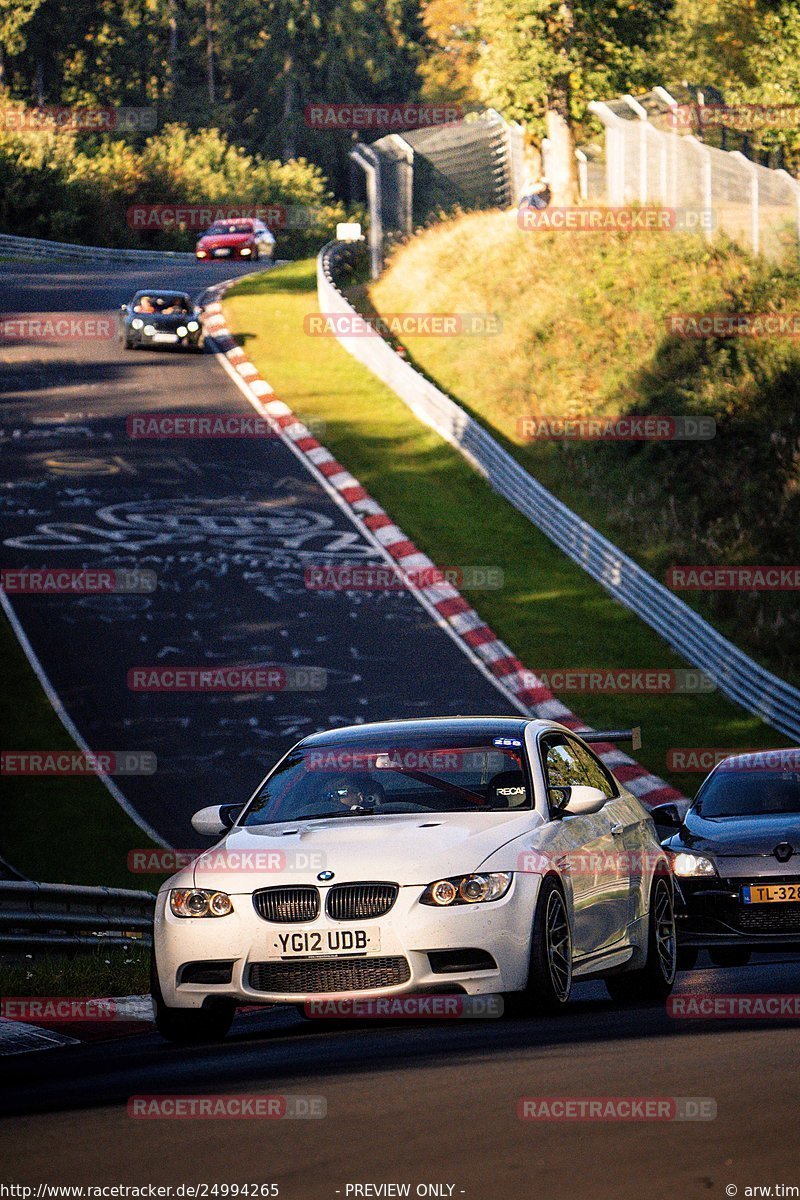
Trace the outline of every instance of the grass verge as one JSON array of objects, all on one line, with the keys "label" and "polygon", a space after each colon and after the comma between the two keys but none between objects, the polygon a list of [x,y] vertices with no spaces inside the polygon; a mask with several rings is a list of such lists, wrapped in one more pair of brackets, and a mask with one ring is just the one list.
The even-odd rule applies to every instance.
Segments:
[{"label": "grass verge", "polygon": [[[126,870],[127,855],[131,848],[152,846],[150,840],[124,812],[97,777],[17,777],[4,775],[0,856],[25,875],[40,882],[48,882],[125,887],[152,891],[152,883]],[[3,729],[3,750],[73,750],[74,744],[48,701],[5,615],[0,618],[0,660],[3,664],[3,687],[0,693],[0,723]]]},{"label": "grass verge", "polygon": [[[440,565],[489,565],[502,569],[504,584],[499,590],[463,591],[494,630],[533,671],[569,668],[675,668],[687,665],[646,626],[604,592],[503,499],[495,495],[454,449],[419,422],[394,394],[351,358],[333,339],[307,336],[302,318],[317,310],[314,261],[303,261],[239,283],[226,295],[227,322],[276,393],[303,417],[325,423],[320,439],[377,499],[421,549]],[[643,724],[645,744],[638,756],[645,765],[692,795],[703,775],[669,772],[666,758],[669,748],[779,746],[786,743],[777,733],[715,693],[654,696],[587,692],[562,694],[563,701],[594,726]]]},{"label": "grass verge", "polygon": [[115,997],[147,994],[149,989],[150,949],[133,943],[130,947],[116,947],[78,952],[74,955],[56,955],[3,964],[3,996],[69,997],[74,998]]},{"label": "grass verge", "polygon": [[[493,313],[503,324],[496,336],[410,337],[404,339],[408,357],[488,428],[528,471],[660,580],[671,565],[799,564],[800,558],[800,343],[791,333],[800,307],[800,282],[795,261],[784,267],[752,257],[723,238],[710,245],[695,236],[641,233],[633,235],[519,231],[513,214],[483,213],[464,216],[427,229],[398,250],[381,280],[355,294],[358,306],[384,312]],[[794,592],[683,592],[682,597],[737,644],[780,675],[800,684],[800,610]],[[525,419],[613,419],[630,414],[714,418],[717,433],[710,441],[533,441]],[[674,332],[686,328],[686,314],[779,314],[788,319],[783,335],[687,338]]]}]

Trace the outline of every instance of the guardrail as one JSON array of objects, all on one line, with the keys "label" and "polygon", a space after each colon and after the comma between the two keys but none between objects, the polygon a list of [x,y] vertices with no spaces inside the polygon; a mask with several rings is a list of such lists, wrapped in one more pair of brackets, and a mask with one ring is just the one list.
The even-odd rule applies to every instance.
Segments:
[{"label": "guardrail", "polygon": [[129,249],[117,249],[106,247],[94,247],[5,234],[0,234],[0,254],[18,254],[25,257],[59,258],[98,262],[132,261],[136,262],[172,260],[179,262],[195,262],[195,254],[187,252]]},{"label": "guardrail", "polygon": [[14,881],[0,881],[0,952],[21,948],[55,951],[127,945],[134,939],[140,944],[150,945],[155,897],[151,893],[132,890]]},{"label": "guardrail", "polygon": [[[450,398],[394,352],[387,342],[379,337],[336,337],[343,347],[392,389],[416,416],[453,445],[486,478],[487,482],[606,590],[664,638],[673,650],[705,673],[726,696],[779,731],[800,742],[800,691],[756,663],[686,604],[533,478],[489,433]],[[323,247],[317,258],[317,283],[320,312],[357,315],[338,287],[333,276],[337,264],[352,248],[346,243],[332,242]]]}]

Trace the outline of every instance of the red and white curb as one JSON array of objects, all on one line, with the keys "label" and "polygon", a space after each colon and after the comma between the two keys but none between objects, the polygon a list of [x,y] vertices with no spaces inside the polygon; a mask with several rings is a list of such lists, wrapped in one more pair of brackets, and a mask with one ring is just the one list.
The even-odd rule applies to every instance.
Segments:
[{"label": "red and white curb", "polygon": [[[269,419],[283,440],[307,459],[335,493],[338,500],[389,554],[402,572],[419,574],[437,568],[430,558],[421,552],[344,466],[340,464],[275,393],[230,334],[219,299],[234,281],[229,281],[212,290],[213,300],[206,305],[203,319],[207,335],[235,373],[238,382],[256,408]],[[423,597],[456,636],[473,661],[477,659],[517,709],[533,717],[552,719],[580,733],[590,728],[569,710],[513,653],[484,622],[476,611],[449,582],[408,589]],[[646,805],[685,799],[681,793],[611,744],[598,742],[593,748],[621,782]]]}]

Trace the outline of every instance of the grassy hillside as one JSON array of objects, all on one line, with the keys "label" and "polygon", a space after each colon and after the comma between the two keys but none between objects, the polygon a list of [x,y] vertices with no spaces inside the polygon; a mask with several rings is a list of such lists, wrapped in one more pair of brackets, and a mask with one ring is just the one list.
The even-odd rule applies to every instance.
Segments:
[{"label": "grassy hillside", "polygon": [[[683,667],[687,664],[630,612],[617,603],[487,485],[454,448],[417,420],[399,399],[329,337],[308,337],[303,318],[318,311],[313,261],[305,261],[240,281],[224,301],[229,325],[277,394],[306,419],[325,423],[319,438],[357,477],[424,552],[440,565],[486,565],[502,570],[503,586],[494,590],[462,590],[483,617],[530,669]],[[667,768],[669,748],[778,746],[786,743],[781,736],[716,693],[655,695],[613,694],[586,691],[563,693],[564,702],[595,727],[642,724],[645,742],[638,759],[692,795],[703,775],[675,773]]]},{"label": "grassy hillside", "polygon": [[[357,300],[382,312],[492,312],[500,316],[503,330],[495,336],[407,337],[408,357],[493,431],[535,476],[660,579],[672,564],[800,564],[800,338],[774,337],[689,340],[667,332],[669,314],[800,312],[800,278],[796,270],[755,261],[727,242],[708,247],[700,238],[670,234],[609,235],[518,230],[513,214],[472,214],[425,231],[397,252],[385,276]],[[682,593],[726,634],[784,677],[800,680],[800,609],[796,593]],[[718,432],[711,442],[527,442],[518,422],[532,415],[548,418],[613,417],[632,413],[715,417]]]}]

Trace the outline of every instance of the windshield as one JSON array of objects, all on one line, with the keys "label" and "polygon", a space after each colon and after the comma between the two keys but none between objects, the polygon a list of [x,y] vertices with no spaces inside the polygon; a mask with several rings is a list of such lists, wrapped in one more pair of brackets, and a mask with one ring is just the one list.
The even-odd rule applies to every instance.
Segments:
[{"label": "windshield", "polygon": [[212,225],[204,236],[224,234],[247,234],[253,232],[253,228],[252,224],[245,222],[219,222]]},{"label": "windshield", "polygon": [[141,313],[170,314],[188,313],[192,311],[191,302],[187,296],[165,293],[141,293],[135,297],[132,305],[133,311]]},{"label": "windshield", "polygon": [[737,767],[721,768],[712,774],[698,795],[694,808],[695,813],[705,818],[753,816],[764,816],[772,814],[800,814],[800,770],[771,770],[743,765]]},{"label": "windshield", "polygon": [[485,734],[472,738],[448,738],[445,745],[420,738],[408,739],[401,744],[349,745],[300,747],[291,753],[265,782],[244,813],[239,823],[248,826],[340,816],[374,818],[383,814],[499,811],[532,808],[531,793],[523,763],[523,747],[498,747]]}]

